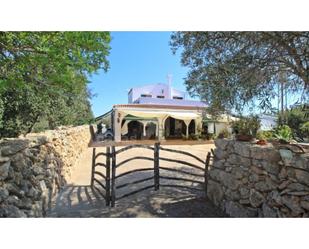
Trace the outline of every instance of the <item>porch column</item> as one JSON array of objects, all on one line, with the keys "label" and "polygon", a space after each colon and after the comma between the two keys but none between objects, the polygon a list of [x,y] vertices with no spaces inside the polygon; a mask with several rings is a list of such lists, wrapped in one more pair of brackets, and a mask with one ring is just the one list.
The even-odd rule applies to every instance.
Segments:
[{"label": "porch column", "polygon": [[143,120],[142,124],[143,122],[143,135],[145,138],[146,134],[146,127],[148,122],[144,122]]},{"label": "porch column", "polygon": [[189,136],[189,125],[191,121],[192,120],[183,120],[186,126],[186,138],[190,137]]},{"label": "porch column", "polygon": [[158,123],[157,127],[158,125],[157,130],[158,128],[157,132],[158,130],[158,138],[159,142],[161,140],[165,140],[164,127],[164,118],[160,117],[159,119],[158,117]]},{"label": "porch column", "polygon": [[159,128],[159,122],[157,120],[156,124],[155,135],[156,138],[158,136]]},{"label": "porch column", "polygon": [[122,119],[121,114],[119,114],[118,110],[115,111],[114,122],[114,138],[115,142],[120,142],[121,140],[121,125]]}]

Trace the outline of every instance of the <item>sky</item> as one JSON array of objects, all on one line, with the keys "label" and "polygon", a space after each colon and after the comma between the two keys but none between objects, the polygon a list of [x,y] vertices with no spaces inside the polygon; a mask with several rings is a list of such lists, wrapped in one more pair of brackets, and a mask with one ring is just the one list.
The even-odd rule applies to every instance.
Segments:
[{"label": "sky", "polygon": [[88,78],[90,82],[89,87],[92,93],[96,95],[91,99],[92,109],[95,116],[101,115],[110,110],[114,104],[125,104],[128,102],[127,97],[127,93],[130,88],[146,84],[159,83],[167,83],[167,74],[172,74],[172,86],[180,90],[186,90],[184,83],[184,79],[188,70],[180,64],[180,53],[173,55],[169,43],[171,32],[111,32],[112,39],[111,44],[111,50],[108,59],[110,63],[110,68],[107,73],[100,71]]},{"label": "sky", "polygon": [[[177,89],[185,91],[184,79],[187,74],[188,68],[181,66],[180,59],[180,52],[173,54],[169,45],[171,32],[111,32],[112,39],[111,44],[111,50],[108,59],[110,63],[110,69],[106,73],[102,70],[97,73],[90,76],[89,79],[90,82],[89,87],[91,91],[95,95],[91,100],[92,110],[95,117],[99,116],[111,110],[113,105],[118,104],[125,104],[128,102],[127,95],[129,89],[133,87],[156,83],[167,83],[167,74],[172,74],[172,86]],[[288,104],[294,104],[299,96],[290,96],[288,98]],[[278,103],[278,99],[274,98],[272,102],[273,106],[277,107]],[[245,108],[243,112],[246,115],[253,111]],[[259,113],[262,111],[257,108],[252,112]]]}]

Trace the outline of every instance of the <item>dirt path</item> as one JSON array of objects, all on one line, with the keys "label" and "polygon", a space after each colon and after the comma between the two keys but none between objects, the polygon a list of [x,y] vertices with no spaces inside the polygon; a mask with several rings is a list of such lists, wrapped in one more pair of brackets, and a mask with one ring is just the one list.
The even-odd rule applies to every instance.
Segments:
[{"label": "dirt path", "polygon": [[[50,217],[223,217],[226,215],[221,212],[206,198],[203,191],[197,191],[189,189],[162,187],[157,191],[149,189],[126,198],[117,201],[115,207],[106,207],[105,202],[100,193],[90,187],[92,149],[88,149],[81,156],[72,175],[71,180],[66,188],[60,192],[55,201],[55,206],[49,214]],[[205,159],[207,153],[214,145],[193,145],[165,146],[169,148],[187,151],[203,159]],[[134,160],[117,169],[117,174],[136,168],[153,167],[153,162],[142,160]],[[153,151],[137,148],[128,151],[117,156],[117,162],[120,162],[130,157],[140,155],[153,157]],[[164,151],[160,151],[160,156],[187,161],[194,163],[192,158],[183,155],[173,154]],[[151,170],[150,172],[140,173],[127,177],[123,177],[118,184],[151,176]],[[117,192],[118,196],[144,186],[151,184],[146,182]],[[175,163],[160,161],[161,166],[177,168],[184,166],[175,166]],[[170,180],[162,180],[162,183],[168,184],[175,183]],[[186,186],[198,186],[198,183],[191,183]],[[97,151],[104,151],[104,148],[97,148]],[[173,176],[170,174],[176,174],[166,172],[166,176]]]}]

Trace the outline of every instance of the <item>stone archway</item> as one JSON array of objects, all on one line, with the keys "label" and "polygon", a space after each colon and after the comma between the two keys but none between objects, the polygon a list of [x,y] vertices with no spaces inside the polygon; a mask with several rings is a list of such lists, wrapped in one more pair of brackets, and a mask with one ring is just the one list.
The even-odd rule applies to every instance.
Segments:
[{"label": "stone archway", "polygon": [[165,134],[166,138],[181,138],[183,134],[184,136],[186,133],[186,125],[184,121],[179,119],[176,119],[172,117],[167,117],[164,124]]},{"label": "stone archway", "polygon": [[196,132],[196,125],[195,120],[191,120],[190,124],[189,122],[188,133],[189,135],[197,133]]},{"label": "stone archway", "polygon": [[157,135],[156,132],[157,134],[156,129],[157,131],[157,126],[154,122],[150,122],[146,124],[146,138],[149,139],[155,139]]},{"label": "stone archway", "polygon": [[142,139],[143,133],[143,124],[141,122],[133,120],[128,123],[128,138],[130,139],[134,139],[138,140]]}]

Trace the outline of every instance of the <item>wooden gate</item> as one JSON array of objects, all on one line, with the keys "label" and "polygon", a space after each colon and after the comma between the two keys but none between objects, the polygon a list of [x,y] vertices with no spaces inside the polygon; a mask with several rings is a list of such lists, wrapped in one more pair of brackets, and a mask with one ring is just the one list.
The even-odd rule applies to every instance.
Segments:
[{"label": "wooden gate", "polygon": [[[92,163],[91,187],[100,193],[105,199],[107,206],[114,206],[116,201],[127,197],[142,191],[153,188],[156,192],[161,187],[177,187],[190,189],[207,192],[208,169],[212,158],[212,153],[208,152],[204,160],[188,152],[161,147],[160,143],[156,143],[152,146],[144,145],[132,145],[116,150],[116,146],[110,146],[106,147],[106,152],[101,152],[96,154],[96,148],[93,148]],[[141,148],[153,151],[153,157],[137,156],[126,159],[121,162],[117,163],[117,155],[134,148]],[[153,167],[133,169],[117,175],[117,169],[118,169],[127,163],[134,160],[147,160],[153,162]],[[117,185],[116,180],[124,177],[125,176],[132,175],[139,172],[150,172],[151,176]],[[160,151],[164,151],[172,154],[182,154],[196,160],[200,165],[191,162],[160,156]],[[152,183],[146,186],[122,195],[117,196],[117,190],[123,189],[127,187],[147,181],[152,181]],[[160,166],[160,160],[174,163],[195,169],[200,173],[190,172],[180,169]],[[200,187],[194,187],[181,184],[164,184],[160,183],[160,179],[181,182],[188,182],[200,184]],[[200,178],[198,180],[185,177],[169,176],[166,172],[180,173],[182,174]],[[105,162],[99,161],[97,160],[105,155]],[[104,167],[103,173],[97,170],[97,167]]]}]

